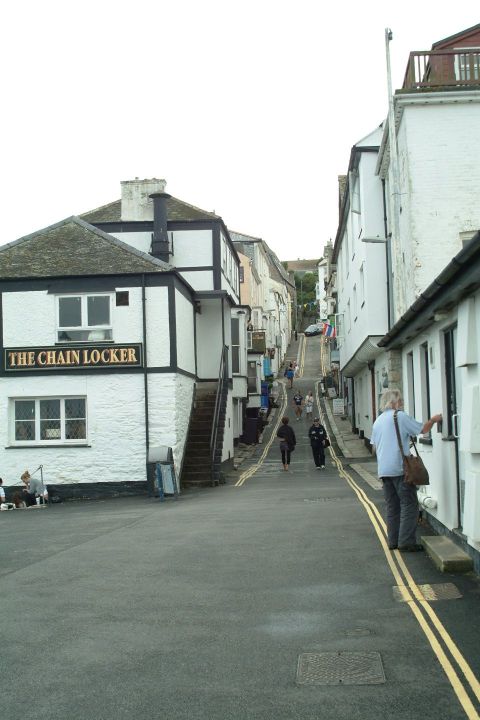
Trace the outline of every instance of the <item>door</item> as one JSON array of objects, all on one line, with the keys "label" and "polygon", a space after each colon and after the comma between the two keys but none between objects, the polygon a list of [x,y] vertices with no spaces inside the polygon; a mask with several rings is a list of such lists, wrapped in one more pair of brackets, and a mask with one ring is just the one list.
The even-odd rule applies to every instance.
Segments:
[{"label": "door", "polygon": [[463,453],[459,452],[459,438],[461,430],[461,418],[460,414],[462,385],[460,375],[461,369],[456,367],[455,358],[456,350],[457,328],[453,327],[444,333],[445,353],[446,393],[447,399],[447,417],[443,419],[447,424],[447,437],[455,443],[455,455],[457,499],[458,528],[463,527],[463,520],[465,485],[465,471]]}]

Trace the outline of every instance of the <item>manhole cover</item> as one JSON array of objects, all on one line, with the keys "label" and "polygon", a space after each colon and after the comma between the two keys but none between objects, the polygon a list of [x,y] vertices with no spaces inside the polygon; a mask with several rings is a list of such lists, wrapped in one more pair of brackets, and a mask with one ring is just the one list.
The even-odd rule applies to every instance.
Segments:
[{"label": "manhole cover", "polygon": [[[431,584],[417,585],[424,599],[428,601],[459,599],[463,596],[453,583],[442,583],[438,584]],[[394,599],[399,602],[404,602],[407,600],[403,597],[401,588],[398,586],[393,586],[393,591]],[[415,597],[413,590],[409,589],[410,594]]]},{"label": "manhole cover", "polygon": [[353,652],[329,652],[327,653],[304,653],[299,656],[296,682],[300,685],[354,685],[377,684],[385,683],[386,681],[380,654],[376,652],[359,653]]}]

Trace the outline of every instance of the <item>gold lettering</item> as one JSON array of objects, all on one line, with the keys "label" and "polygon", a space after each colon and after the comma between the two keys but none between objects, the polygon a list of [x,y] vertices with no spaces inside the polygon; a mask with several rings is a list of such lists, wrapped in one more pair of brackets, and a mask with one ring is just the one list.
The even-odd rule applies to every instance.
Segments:
[{"label": "gold lettering", "polygon": [[90,357],[91,357],[91,361],[93,364],[97,364],[99,362],[100,358],[100,354],[99,350],[95,349],[92,349]]},{"label": "gold lettering", "polygon": [[27,365],[27,353],[25,352],[18,352],[17,355],[17,365],[23,367]]},{"label": "gold lettering", "polygon": [[110,348],[109,350],[110,358],[110,362],[113,363],[118,363],[119,361],[119,359],[117,355],[117,350],[114,348]]},{"label": "gold lettering", "polygon": [[55,365],[56,357],[56,352],[52,350],[48,350],[50,351],[46,351],[46,362],[47,366],[51,365]]},{"label": "gold lettering", "polygon": [[82,355],[83,353],[83,363],[84,365],[88,365],[90,364],[90,360],[88,354],[88,350],[86,349],[84,349]]},{"label": "gold lettering", "polygon": [[136,353],[136,352],[135,348],[128,348],[128,362],[135,363],[137,362]]},{"label": "gold lettering", "polygon": [[69,354],[71,354],[72,359],[71,362],[73,364],[80,364],[80,354],[79,350],[71,350],[70,349]]},{"label": "gold lettering", "polygon": [[64,365],[66,361],[65,362],[65,358],[63,353],[61,350],[57,352],[56,364],[60,365]]},{"label": "gold lettering", "polygon": [[30,366],[34,366],[35,364],[35,352],[33,351],[29,351],[31,352],[28,352],[27,364]]},{"label": "gold lettering", "polygon": [[42,366],[46,364],[46,351],[41,351],[38,353],[37,360],[38,364]]},{"label": "gold lettering", "polygon": [[15,367],[16,365],[16,357],[17,353],[15,352],[9,352],[8,354],[9,362],[9,366],[11,367]]},{"label": "gold lettering", "polygon": [[109,356],[110,354],[108,349],[104,349],[101,353],[101,359],[102,363],[108,364],[109,362]]},{"label": "gold lettering", "polygon": [[120,358],[120,362],[124,363],[127,362],[127,357],[128,357],[126,348],[121,348],[120,350],[119,348]]}]

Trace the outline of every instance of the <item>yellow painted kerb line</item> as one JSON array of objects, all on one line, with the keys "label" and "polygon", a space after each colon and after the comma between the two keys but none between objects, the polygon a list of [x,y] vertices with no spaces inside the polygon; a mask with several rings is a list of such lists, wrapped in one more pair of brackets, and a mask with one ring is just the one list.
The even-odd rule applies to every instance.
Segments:
[{"label": "yellow painted kerb line", "polygon": [[240,487],[251,477],[256,473],[263,463],[271,446],[276,439],[276,433],[282,418],[285,413],[288,399],[287,394],[284,387],[284,392],[282,406],[279,412],[277,421],[272,431],[272,434],[270,439],[266,445],[262,454],[257,463],[251,466],[243,473],[240,476],[234,487]]},{"label": "yellow painted kerb line", "polygon": [[[476,698],[480,701],[480,684],[470,667],[436,614],[424,597],[411,575],[399,551],[389,551],[386,539],[386,525],[378,510],[365,493],[345,470],[341,461],[336,454],[334,448],[330,447],[329,451],[341,477],[345,479],[353,490],[364,507],[379,539],[389,566],[402,595],[418,622],[429,642],[469,720],[479,720],[479,715],[468,695],[458,675],[436,636],[421,611],[420,606],[435,629],[439,637],[459,667]],[[317,382],[316,387],[317,402],[323,423],[324,419],[319,400]]]}]

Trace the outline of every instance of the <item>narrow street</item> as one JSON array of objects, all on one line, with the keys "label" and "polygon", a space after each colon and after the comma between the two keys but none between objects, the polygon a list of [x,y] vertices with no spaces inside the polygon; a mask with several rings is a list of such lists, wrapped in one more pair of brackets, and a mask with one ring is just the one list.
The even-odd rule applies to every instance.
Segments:
[{"label": "narrow street", "polygon": [[[382,495],[349,466],[372,461],[364,456],[344,461],[333,436],[324,471],[314,469],[306,418],[295,421],[291,390],[283,389],[277,409],[254,454],[223,487],[185,493],[177,502],[138,498],[62,504],[39,512],[3,513],[0,526],[2,554],[1,574],[2,702],[12,710],[7,720],[111,720],[161,718],[168,720],[286,720],[457,719],[478,717],[478,689],[480,628],[468,620],[478,616],[479,586],[476,577],[440,574],[423,552],[408,557],[387,551],[382,543]],[[318,414],[318,380],[321,370],[321,339],[315,336],[299,346],[302,375],[294,383],[304,394],[311,388],[317,396],[314,415]],[[285,407],[298,441],[289,472],[283,472],[275,431]],[[417,585],[453,583],[461,598],[426,602]]]}]

